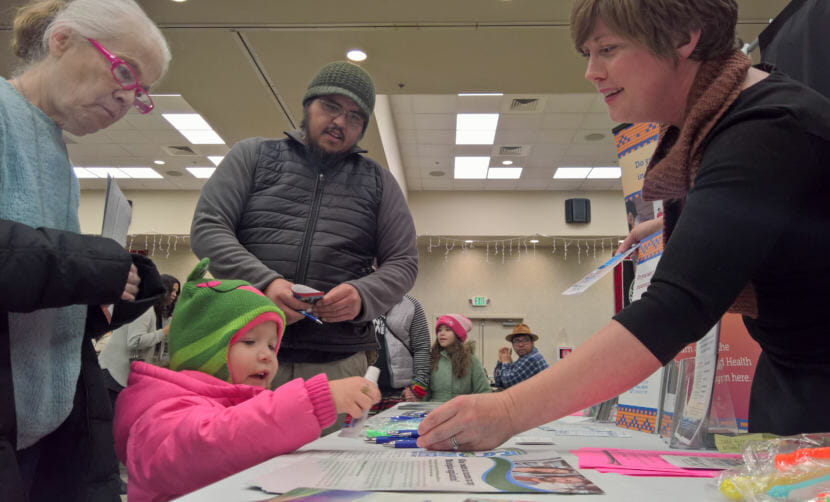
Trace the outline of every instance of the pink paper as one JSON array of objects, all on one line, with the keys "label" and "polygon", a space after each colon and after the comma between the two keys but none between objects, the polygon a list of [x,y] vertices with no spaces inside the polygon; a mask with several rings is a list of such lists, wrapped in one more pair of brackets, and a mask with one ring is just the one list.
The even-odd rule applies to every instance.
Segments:
[{"label": "pink paper", "polygon": [[687,469],[674,466],[660,457],[662,455],[671,455],[740,458],[739,454],[731,454],[700,452],[674,451],[660,451],[590,448],[583,448],[570,451],[577,456],[579,461],[579,468],[593,468],[601,472],[614,472],[627,475],[658,476],[709,477],[713,477],[722,471],[716,470],[694,469]]}]

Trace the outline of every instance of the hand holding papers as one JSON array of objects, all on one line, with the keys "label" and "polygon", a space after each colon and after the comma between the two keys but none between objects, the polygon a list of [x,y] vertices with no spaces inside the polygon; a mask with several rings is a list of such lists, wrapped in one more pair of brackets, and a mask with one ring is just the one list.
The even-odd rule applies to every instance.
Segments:
[{"label": "hand holding papers", "polygon": [[626,251],[616,255],[591,272],[582,279],[564,291],[562,295],[577,295],[582,293],[596,283],[610,271],[619,263],[626,258],[637,249],[640,245],[634,245]]}]

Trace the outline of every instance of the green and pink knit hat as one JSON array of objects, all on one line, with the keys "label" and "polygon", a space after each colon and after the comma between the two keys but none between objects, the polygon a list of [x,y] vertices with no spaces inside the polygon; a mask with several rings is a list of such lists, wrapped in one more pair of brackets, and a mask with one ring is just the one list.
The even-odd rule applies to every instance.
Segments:
[{"label": "green and pink knit hat", "polygon": [[198,263],[183,285],[170,326],[168,336],[171,370],[196,370],[230,382],[227,360],[228,348],[253,327],[263,322],[272,321],[276,323],[278,338],[276,350],[278,350],[285,324],[284,314],[272,301],[248,282],[241,280],[204,279],[210,261],[207,257]]}]

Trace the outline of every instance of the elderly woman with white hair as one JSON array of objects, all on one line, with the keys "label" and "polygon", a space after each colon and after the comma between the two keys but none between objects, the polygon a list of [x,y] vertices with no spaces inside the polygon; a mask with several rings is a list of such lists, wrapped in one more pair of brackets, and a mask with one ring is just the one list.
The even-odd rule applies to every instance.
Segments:
[{"label": "elderly woman with white hair", "polygon": [[[20,8],[14,21],[13,51],[24,62],[14,78],[0,81],[0,333],[0,491],[11,500],[118,500],[118,468],[112,448],[111,411],[97,362],[88,337],[137,317],[163,292],[158,273],[150,261],[133,256],[112,240],[81,235],[78,217],[79,189],[62,136],[64,131],[77,135],[93,133],[117,122],[134,106],[140,113],[149,113],[154,107],[148,91],[164,74],[171,57],[162,33],[133,0],[49,0],[29,3]],[[103,320],[100,305],[115,303],[112,325]]]}]

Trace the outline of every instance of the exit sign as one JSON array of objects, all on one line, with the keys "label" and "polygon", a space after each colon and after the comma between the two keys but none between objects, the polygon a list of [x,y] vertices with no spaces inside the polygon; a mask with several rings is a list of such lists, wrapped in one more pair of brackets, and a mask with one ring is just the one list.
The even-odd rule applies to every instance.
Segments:
[{"label": "exit sign", "polygon": [[484,307],[488,305],[489,301],[489,299],[485,296],[472,296],[474,297],[470,298],[470,302],[473,307]]}]

